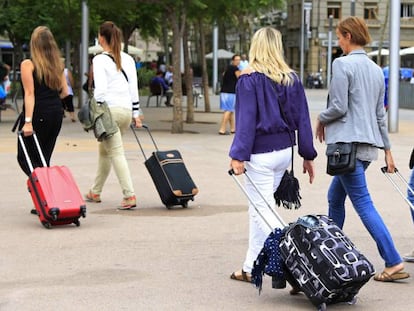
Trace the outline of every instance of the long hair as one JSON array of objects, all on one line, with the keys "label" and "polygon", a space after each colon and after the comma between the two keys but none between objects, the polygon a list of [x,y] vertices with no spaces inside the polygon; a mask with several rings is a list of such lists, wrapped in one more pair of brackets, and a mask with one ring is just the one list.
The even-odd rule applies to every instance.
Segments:
[{"label": "long hair", "polygon": [[287,64],[284,59],[282,39],[281,33],[276,29],[269,27],[264,27],[255,32],[252,38],[249,54],[249,66],[256,71],[264,74],[274,81],[284,85],[290,85],[293,81],[292,73],[295,73]]},{"label": "long hair", "polygon": [[48,87],[55,90],[60,90],[62,87],[62,75],[64,66],[61,60],[61,54],[53,35],[47,26],[37,26],[32,33],[30,43],[30,47],[31,59],[34,65],[37,80],[41,83],[42,79]]},{"label": "long hair", "polygon": [[110,21],[105,21],[107,22],[102,23],[99,29],[99,34],[103,37],[104,37],[110,48],[112,56],[113,56],[118,70],[121,70],[121,40],[122,34],[121,36],[121,31],[114,23]]}]

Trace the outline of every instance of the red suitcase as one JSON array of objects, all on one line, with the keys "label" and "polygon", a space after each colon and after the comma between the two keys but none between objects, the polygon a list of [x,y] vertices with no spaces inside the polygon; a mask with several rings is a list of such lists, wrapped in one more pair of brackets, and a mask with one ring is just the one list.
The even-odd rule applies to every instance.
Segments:
[{"label": "red suitcase", "polygon": [[36,134],[33,134],[33,138],[41,159],[43,167],[38,167],[34,169],[29,156],[21,132],[18,137],[31,172],[28,180],[27,185],[40,220],[44,227],[49,229],[53,226],[75,223],[76,227],[80,225],[79,217],[86,217],[86,205],[75,181],[69,169],[64,166],[57,166],[47,167],[46,162],[42,153]]}]

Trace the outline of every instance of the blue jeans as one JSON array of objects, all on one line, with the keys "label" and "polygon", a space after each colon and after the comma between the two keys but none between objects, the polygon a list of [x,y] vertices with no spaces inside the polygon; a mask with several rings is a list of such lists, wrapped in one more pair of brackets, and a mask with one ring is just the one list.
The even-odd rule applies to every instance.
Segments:
[{"label": "blue jeans", "polygon": [[[409,181],[409,185],[412,190],[414,190],[414,168],[411,173],[411,176]],[[409,189],[408,191],[407,189],[407,197],[410,202],[414,205],[414,196]],[[412,208],[411,210],[410,208],[413,221],[414,223],[414,212]]]},{"label": "blue jeans", "polygon": [[336,223],[342,229],[345,218],[345,200],[348,195],[355,209],[365,226],[376,243],[381,257],[384,259],[386,268],[399,264],[403,261],[395,247],[391,236],[381,217],[374,206],[367,188],[365,173],[366,168],[369,166],[370,162],[357,160],[355,172],[342,175],[334,176],[328,191],[329,215]]}]

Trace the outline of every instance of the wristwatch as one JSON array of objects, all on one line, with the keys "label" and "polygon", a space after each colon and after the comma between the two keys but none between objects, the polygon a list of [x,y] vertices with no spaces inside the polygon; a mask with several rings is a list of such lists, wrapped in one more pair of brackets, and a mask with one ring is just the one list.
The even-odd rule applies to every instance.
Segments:
[{"label": "wristwatch", "polygon": [[31,123],[32,122],[32,118],[30,117],[25,117],[25,123]]}]

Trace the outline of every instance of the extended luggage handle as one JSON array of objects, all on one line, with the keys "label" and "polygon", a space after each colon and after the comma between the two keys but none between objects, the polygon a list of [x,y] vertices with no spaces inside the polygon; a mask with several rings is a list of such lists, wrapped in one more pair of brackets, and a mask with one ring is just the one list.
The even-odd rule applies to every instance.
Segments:
[{"label": "extended luggage handle", "polygon": [[[234,173],[234,169],[229,169],[228,173],[233,179],[248,199],[258,214],[263,220],[270,229],[272,231],[275,229],[270,224],[256,206],[254,202],[243,185],[241,183]],[[266,204],[269,209],[280,223],[283,227],[286,227],[287,225],[280,216],[272,207],[268,201],[265,198],[256,185],[247,173],[245,168],[244,173],[244,174],[249,181],[253,186],[259,195],[263,200]]]},{"label": "extended luggage handle", "polygon": [[[141,150],[144,157],[145,161],[147,161],[147,157],[142,146],[138,137],[136,133],[135,128],[131,122],[130,127]],[[156,151],[160,151],[158,149],[158,147],[154,139],[148,126],[149,125],[143,124],[142,127],[146,129],[153,143],[156,150]]]},{"label": "extended luggage handle", "polygon": [[[18,131],[18,139],[21,146],[31,173],[34,169],[25,144],[22,134],[23,133],[22,131]],[[46,167],[47,165],[36,134],[33,130],[33,134],[30,136],[32,136],[35,143],[35,145],[39,154],[43,167]]]},{"label": "extended luggage handle", "polygon": [[[413,205],[408,199],[406,195],[402,192],[400,188],[394,180],[389,176],[388,171],[388,167],[382,167],[381,170],[388,179],[393,185],[394,187],[404,199],[411,208],[413,210],[414,210],[414,206]],[[407,187],[408,191],[410,191],[414,196],[414,191],[409,185],[407,181],[398,170],[399,169],[395,168],[394,172],[399,178]]]}]

